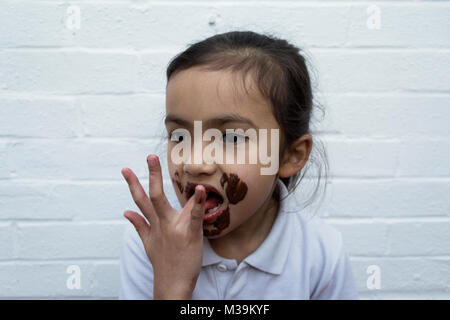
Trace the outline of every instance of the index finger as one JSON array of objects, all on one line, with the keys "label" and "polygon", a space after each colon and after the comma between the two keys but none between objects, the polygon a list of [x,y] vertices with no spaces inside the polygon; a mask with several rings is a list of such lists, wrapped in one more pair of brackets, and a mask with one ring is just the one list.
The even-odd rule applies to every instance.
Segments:
[{"label": "index finger", "polygon": [[160,164],[159,159],[156,155],[148,155],[147,159],[149,170],[149,193],[151,202],[155,210],[159,217],[164,218],[171,211],[176,210],[171,206],[164,193],[163,186],[163,182],[161,168]]},{"label": "index finger", "polygon": [[147,196],[145,191],[140,183],[138,179],[131,169],[127,168],[124,168],[120,171],[127,182],[134,201],[139,208],[143,214],[148,220],[150,224],[151,224],[157,221],[157,216],[150,200]]}]

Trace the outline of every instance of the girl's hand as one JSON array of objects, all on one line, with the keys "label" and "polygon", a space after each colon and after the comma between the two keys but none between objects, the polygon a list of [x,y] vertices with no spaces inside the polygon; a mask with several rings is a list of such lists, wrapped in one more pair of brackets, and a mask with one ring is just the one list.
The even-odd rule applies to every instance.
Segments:
[{"label": "girl's hand", "polygon": [[123,214],[135,227],[142,241],[148,257],[152,263],[154,274],[154,299],[190,299],[201,269],[203,249],[203,221],[206,193],[204,187],[199,184],[195,189],[195,193],[188,201],[182,210],[178,211],[171,206],[164,193],[161,169],[158,157],[150,154],[147,158],[149,169],[149,191],[150,197],[148,197],[135,174],[128,168],[122,169],[122,174],[127,182],[133,199],[143,214],[148,220],[150,225],[136,212],[127,210]]}]

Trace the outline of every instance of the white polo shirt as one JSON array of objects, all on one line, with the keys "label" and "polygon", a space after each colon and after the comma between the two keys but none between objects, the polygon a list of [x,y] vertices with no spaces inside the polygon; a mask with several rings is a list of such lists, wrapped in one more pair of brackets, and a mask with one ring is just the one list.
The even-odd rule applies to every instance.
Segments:
[{"label": "white polo shirt", "polygon": [[[208,240],[204,237],[204,247],[202,267],[191,299],[335,299],[359,299],[347,253],[344,248],[341,233],[318,217],[305,216],[307,211],[299,209],[295,200],[291,194],[280,203],[280,210],[268,235],[261,245],[238,265],[236,260],[219,257],[211,247]],[[125,232],[120,262],[121,285],[118,299],[153,299],[153,269],[137,232],[130,223]],[[281,200],[287,195],[288,190],[278,178]],[[177,198],[171,204],[177,204],[179,209],[179,202]]]}]

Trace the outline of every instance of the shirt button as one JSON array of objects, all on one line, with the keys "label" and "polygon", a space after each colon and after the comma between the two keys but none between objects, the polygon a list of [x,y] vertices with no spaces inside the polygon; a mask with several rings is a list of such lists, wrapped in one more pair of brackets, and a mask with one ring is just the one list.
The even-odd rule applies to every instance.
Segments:
[{"label": "shirt button", "polygon": [[225,264],[221,263],[220,262],[217,266],[218,270],[223,272],[227,271],[227,266]]}]

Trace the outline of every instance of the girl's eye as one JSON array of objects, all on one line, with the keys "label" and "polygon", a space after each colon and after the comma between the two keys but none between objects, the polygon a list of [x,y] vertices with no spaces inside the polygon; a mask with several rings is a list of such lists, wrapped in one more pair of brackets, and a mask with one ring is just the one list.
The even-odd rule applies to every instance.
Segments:
[{"label": "girl's eye", "polygon": [[184,140],[185,133],[180,131],[173,131],[169,136],[171,141],[180,142]]},{"label": "girl's eye", "polygon": [[238,144],[243,142],[247,139],[246,138],[245,136],[234,133],[227,133],[223,135],[223,140],[227,143]]}]

